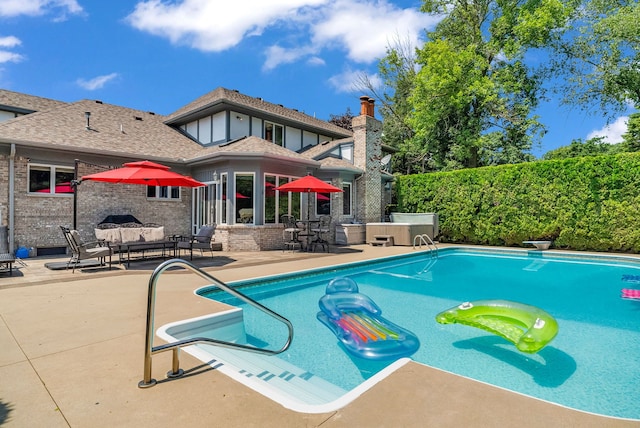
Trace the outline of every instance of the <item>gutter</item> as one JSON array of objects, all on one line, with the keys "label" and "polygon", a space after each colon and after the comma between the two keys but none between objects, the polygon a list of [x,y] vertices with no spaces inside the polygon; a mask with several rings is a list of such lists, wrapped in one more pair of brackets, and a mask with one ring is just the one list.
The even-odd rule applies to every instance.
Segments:
[{"label": "gutter", "polygon": [[12,142],[11,146],[9,160],[9,185],[8,208],[8,218],[9,240],[9,250],[14,253],[15,245],[15,236],[14,232],[15,216],[15,203],[14,199],[15,191],[15,162],[16,146]]}]

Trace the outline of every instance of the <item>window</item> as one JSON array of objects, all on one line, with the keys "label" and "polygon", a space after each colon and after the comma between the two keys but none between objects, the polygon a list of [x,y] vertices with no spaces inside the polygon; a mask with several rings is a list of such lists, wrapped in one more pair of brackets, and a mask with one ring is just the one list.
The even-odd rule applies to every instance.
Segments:
[{"label": "window", "polygon": [[253,224],[254,222],[254,175],[249,173],[241,173],[239,174],[235,174],[235,186],[236,190],[235,197],[236,219],[236,223]]},{"label": "window", "polygon": [[316,215],[331,215],[331,193],[315,193],[316,201]]},{"label": "window", "polygon": [[29,164],[29,176],[28,189],[29,193],[46,194],[72,194],[73,190],[71,186],[71,181],[75,178],[74,168],[58,166]]},{"label": "window", "polygon": [[284,146],[283,145],[284,126],[275,124],[274,123],[265,121],[264,124],[264,139],[272,142],[280,146]]},{"label": "window", "polygon": [[279,201],[276,197],[276,193],[275,189],[278,185],[277,177],[272,175],[265,175],[264,202],[264,224],[272,224],[277,223],[280,216],[277,205]]},{"label": "window", "polygon": [[271,175],[265,175],[264,192],[264,223],[267,224],[279,223],[282,215],[288,214],[300,219],[300,205],[301,197],[300,193],[292,192],[285,192],[275,191],[276,187],[283,185],[295,179],[295,177]]},{"label": "window", "polygon": [[343,192],[343,215],[348,216],[352,216],[352,184],[350,183],[344,182],[342,186]]},{"label": "window", "polygon": [[154,199],[180,199],[180,187],[168,186],[147,186],[147,198]]},{"label": "window", "polygon": [[228,174],[224,172],[221,176],[221,223],[226,225],[227,221],[227,210],[228,202],[227,204],[228,188]]}]

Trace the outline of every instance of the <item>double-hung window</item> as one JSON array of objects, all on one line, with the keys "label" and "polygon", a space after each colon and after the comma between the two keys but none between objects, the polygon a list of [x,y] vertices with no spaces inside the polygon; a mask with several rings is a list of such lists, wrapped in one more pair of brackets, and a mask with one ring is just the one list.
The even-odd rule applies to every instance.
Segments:
[{"label": "double-hung window", "polygon": [[147,186],[147,199],[163,199],[176,200],[180,199],[180,187],[172,186]]},{"label": "double-hung window", "polygon": [[284,140],[284,126],[276,124],[271,122],[265,121],[264,124],[264,139],[272,142],[280,146],[283,146]]},{"label": "double-hung window", "polygon": [[28,192],[36,194],[73,194],[71,183],[75,176],[74,169],[70,167],[57,166],[53,165],[35,164],[29,164],[28,171]]},{"label": "double-hung window", "polygon": [[343,192],[342,194],[343,198],[343,216],[353,216],[353,204],[352,199],[353,201],[352,188],[352,183],[347,182],[343,182],[342,186]]}]

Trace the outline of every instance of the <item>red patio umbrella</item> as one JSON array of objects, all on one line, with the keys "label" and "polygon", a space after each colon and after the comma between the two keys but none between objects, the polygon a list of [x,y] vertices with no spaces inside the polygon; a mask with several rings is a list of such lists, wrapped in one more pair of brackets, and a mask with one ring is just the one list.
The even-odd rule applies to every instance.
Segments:
[{"label": "red patio umbrella", "polygon": [[115,169],[88,175],[82,177],[80,181],[90,180],[117,183],[156,186],[195,187],[205,186],[204,184],[190,177],[182,175],[172,171],[167,166],[148,161],[140,161],[134,162],[124,163],[122,168]]},{"label": "red patio umbrella", "polygon": [[[238,192],[236,192],[236,199],[250,199],[249,197],[242,194]],[[226,200],[226,196],[224,194],[222,198],[224,200]]]},{"label": "red patio umbrella", "polygon": [[[80,179],[78,184],[84,181],[97,181],[127,184],[135,184],[153,186],[197,187],[206,185],[190,177],[186,176],[170,171],[170,167],[145,160],[143,161],[124,163],[122,168],[118,168],[84,176]],[[73,222],[74,230],[76,227],[76,218],[77,192],[74,190],[74,217]]]},{"label": "red patio umbrella", "polygon": [[[276,190],[280,191],[284,191],[310,194],[311,193],[333,193],[342,192],[342,190],[311,175],[306,176],[277,187]],[[309,209],[307,209],[307,222],[309,219]]]},{"label": "red patio umbrella", "polygon": [[277,187],[275,190],[304,193],[329,193],[342,192],[342,190],[311,175],[306,176]]}]

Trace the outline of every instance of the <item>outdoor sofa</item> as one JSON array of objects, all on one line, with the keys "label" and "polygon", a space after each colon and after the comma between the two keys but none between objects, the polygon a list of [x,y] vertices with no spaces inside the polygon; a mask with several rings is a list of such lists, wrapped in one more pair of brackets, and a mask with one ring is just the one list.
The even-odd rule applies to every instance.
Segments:
[{"label": "outdoor sofa", "polygon": [[107,242],[114,252],[119,254],[119,258],[121,263],[125,261],[125,255],[127,264],[131,261],[132,254],[139,254],[141,258],[145,258],[145,253],[161,251],[163,257],[167,255],[175,256],[176,252],[176,242],[167,238],[165,235],[164,226],[151,223],[142,223],[132,216],[109,216],[95,227],[95,231],[96,239]]}]

